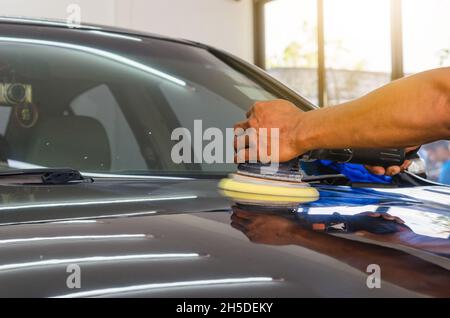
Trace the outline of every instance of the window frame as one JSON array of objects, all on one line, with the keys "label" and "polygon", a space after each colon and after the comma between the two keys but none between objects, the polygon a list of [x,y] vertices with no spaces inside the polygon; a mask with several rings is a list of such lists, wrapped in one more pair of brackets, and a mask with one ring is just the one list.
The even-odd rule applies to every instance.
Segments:
[{"label": "window frame", "polygon": [[[403,41],[402,18],[402,0],[391,0],[390,5],[390,36],[391,58],[391,80],[395,80],[404,76],[403,61]],[[317,35],[318,57],[317,65],[318,83],[318,95],[319,107],[326,107],[328,102],[326,79],[325,53],[324,4],[324,0],[316,0],[317,16]],[[254,63],[262,69],[266,69],[265,61],[266,57],[265,50],[265,25],[264,8],[266,4],[276,0],[253,0],[254,22]]]}]

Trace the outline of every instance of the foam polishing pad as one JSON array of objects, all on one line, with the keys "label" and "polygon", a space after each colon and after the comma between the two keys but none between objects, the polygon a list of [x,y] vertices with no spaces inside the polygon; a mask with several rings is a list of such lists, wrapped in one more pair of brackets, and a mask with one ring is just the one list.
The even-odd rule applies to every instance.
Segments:
[{"label": "foam polishing pad", "polygon": [[260,206],[283,207],[287,207],[296,208],[299,204],[304,203],[313,202],[319,199],[316,197],[300,197],[280,196],[260,194],[249,193],[233,191],[225,190],[220,190],[221,194],[235,202],[243,204],[253,205]]},{"label": "foam polishing pad", "polygon": [[259,198],[264,201],[274,199],[274,197],[278,197],[277,201],[296,201],[300,203],[302,199],[309,198],[317,200],[319,196],[319,192],[308,184],[307,183],[289,182],[276,181],[242,176],[231,173],[230,178],[222,179],[219,183],[218,187],[222,190],[229,191],[233,193],[244,193],[248,194],[259,195]]}]

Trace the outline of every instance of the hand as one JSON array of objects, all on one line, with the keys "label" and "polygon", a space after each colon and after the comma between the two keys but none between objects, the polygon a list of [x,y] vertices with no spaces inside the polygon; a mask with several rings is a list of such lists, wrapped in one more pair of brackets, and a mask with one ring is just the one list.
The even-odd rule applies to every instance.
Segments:
[{"label": "hand", "polygon": [[381,218],[388,221],[392,221],[397,223],[400,224],[405,224],[405,221],[404,221],[400,218],[396,216],[392,216],[392,215],[388,213],[370,212],[361,212],[363,213],[359,213],[359,215],[366,215],[375,218]]},{"label": "hand", "polygon": [[[411,164],[411,160],[405,160],[403,164],[400,166],[391,166],[386,168],[379,166],[365,166],[367,170],[373,174],[380,175],[393,176],[398,174],[408,169]],[[414,151],[420,147],[414,146],[416,147],[410,147],[405,149],[406,153],[408,153]]]},{"label": "hand", "polygon": [[[399,234],[402,235],[405,233],[410,233],[412,232],[409,227],[405,226],[402,229],[395,233],[389,234],[383,234],[383,235],[372,233],[368,231],[362,230],[357,231],[353,234],[360,236],[379,241],[384,241],[393,243],[396,241]],[[369,212],[363,212],[359,215],[366,215],[375,218],[381,218],[387,221],[394,222],[401,225],[405,225],[405,221],[400,218],[401,217],[393,216],[389,213]]]},{"label": "hand", "polygon": [[254,212],[248,212],[237,208],[233,208],[234,212],[231,217],[231,226],[246,235],[251,242],[264,244],[279,245],[286,245],[294,243],[294,232],[299,229],[297,224],[281,216],[265,214]]},{"label": "hand", "polygon": [[[275,162],[284,162],[294,158],[307,151],[298,143],[299,129],[304,113],[292,103],[284,100],[274,100],[265,102],[258,102],[254,104],[247,114],[247,119],[236,124],[234,127],[236,134],[236,129],[241,128],[245,130],[251,128],[255,128],[255,133],[248,138],[236,136],[234,145],[236,153],[235,162],[243,162],[250,161],[250,151],[258,155],[256,160],[267,163],[268,161]],[[279,139],[275,140],[278,144],[272,146],[270,128],[279,128]],[[273,155],[270,148],[278,146],[279,158],[271,158],[266,156]],[[264,135],[259,130],[261,128],[267,128],[268,137]],[[242,140],[242,145],[237,141]]]}]

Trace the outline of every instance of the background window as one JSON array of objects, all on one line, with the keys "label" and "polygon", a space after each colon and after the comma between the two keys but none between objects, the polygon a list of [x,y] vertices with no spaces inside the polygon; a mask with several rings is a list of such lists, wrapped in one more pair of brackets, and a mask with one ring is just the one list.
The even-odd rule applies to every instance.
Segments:
[{"label": "background window", "polygon": [[265,16],[265,44],[266,67],[269,73],[316,104],[318,103],[317,80],[317,26],[316,1],[308,0],[278,0],[266,4],[264,12]]},{"label": "background window", "polygon": [[[392,79],[438,67],[450,66],[450,0],[296,0],[267,0],[264,6],[265,38],[265,66],[269,73],[315,103],[321,100],[321,106],[339,104],[359,97],[387,83]],[[424,146],[419,153],[427,161],[427,171],[429,179],[450,184],[450,142],[443,141]],[[319,60],[319,46],[324,52],[324,62]],[[318,86],[318,72],[322,83]]]},{"label": "background window", "polygon": [[423,146],[420,152],[420,156],[425,160],[427,169],[427,174],[428,178],[445,184],[450,184],[450,141],[438,141]]},{"label": "background window", "polygon": [[[415,1],[402,1],[403,21],[404,70],[407,75],[438,67],[450,66],[450,21],[449,17],[450,9],[450,1],[446,0],[415,0]],[[450,142],[446,141],[439,141],[422,147],[421,156],[426,160],[428,177],[433,180],[448,184],[450,184]]]},{"label": "background window", "polygon": [[328,105],[340,103],[362,96],[368,92],[389,82],[391,70],[390,33],[390,0],[365,1],[357,0],[324,0],[324,23],[326,76]]},{"label": "background window", "polygon": [[450,66],[450,1],[446,0],[416,0],[412,1],[402,1],[403,19],[404,68],[406,74],[414,73],[438,67],[446,66]]}]

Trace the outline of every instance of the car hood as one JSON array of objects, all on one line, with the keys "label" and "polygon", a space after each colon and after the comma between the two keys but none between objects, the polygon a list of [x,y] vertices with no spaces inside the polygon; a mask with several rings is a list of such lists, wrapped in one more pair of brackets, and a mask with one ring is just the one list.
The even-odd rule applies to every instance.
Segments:
[{"label": "car hood", "polygon": [[[438,186],[397,189],[356,189],[347,187],[319,186],[320,197],[317,201],[299,204],[293,212],[281,207],[269,207],[263,204],[249,209],[249,203],[235,202],[224,196],[217,189],[218,180],[182,180],[161,178],[156,180],[98,179],[93,183],[56,186],[0,185],[0,296],[43,297],[76,296],[224,297],[247,297],[356,296],[361,297],[436,296],[443,295],[438,282],[449,274],[448,248],[450,221],[450,189]],[[335,231],[329,235],[310,230],[301,215],[323,218],[340,216],[353,226],[354,231]],[[372,226],[351,218],[365,212],[385,213],[402,219],[404,223],[384,219]],[[381,266],[381,289],[370,285],[370,265]],[[230,226],[234,206],[234,213],[243,213],[254,228],[247,228],[245,223]],[[396,225],[401,233],[378,233],[376,228]],[[288,220],[286,230],[276,231],[281,219]],[[409,272],[401,276],[397,272],[404,266]],[[417,277],[422,277],[425,283],[416,285]],[[322,236],[312,239],[308,233]]]}]

